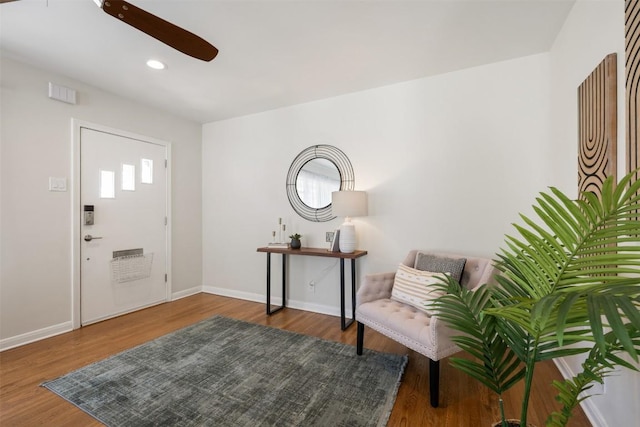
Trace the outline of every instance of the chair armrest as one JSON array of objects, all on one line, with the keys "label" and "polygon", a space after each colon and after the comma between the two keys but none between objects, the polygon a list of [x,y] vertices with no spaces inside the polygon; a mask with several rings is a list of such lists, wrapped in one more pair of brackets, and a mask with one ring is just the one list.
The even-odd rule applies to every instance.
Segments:
[{"label": "chair armrest", "polygon": [[459,335],[460,333],[451,329],[444,321],[435,316],[431,317],[429,327],[431,331],[430,337],[431,341],[431,347],[435,349],[436,361],[460,351],[459,347],[450,339],[454,335]]},{"label": "chair armrest", "polygon": [[[451,339],[453,336],[466,335],[465,333],[453,329],[436,315],[431,317],[429,326],[430,330],[430,336],[432,341],[431,345],[435,350],[436,361],[445,357],[447,357],[461,350]],[[469,291],[473,292],[483,285],[483,284],[478,284]]]},{"label": "chair armrest", "polygon": [[382,273],[366,275],[361,286],[358,290],[356,297],[356,305],[358,306],[364,303],[380,299],[390,298],[395,276],[395,272],[389,272],[387,273]]}]

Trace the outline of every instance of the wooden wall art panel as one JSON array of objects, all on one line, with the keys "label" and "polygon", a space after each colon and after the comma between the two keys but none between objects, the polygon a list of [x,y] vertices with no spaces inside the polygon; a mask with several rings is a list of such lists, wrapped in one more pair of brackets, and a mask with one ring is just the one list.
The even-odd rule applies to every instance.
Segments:
[{"label": "wooden wall art panel", "polygon": [[[625,59],[626,81],[626,114],[627,130],[626,141],[627,173],[640,168],[640,120],[638,116],[640,115],[640,98],[639,94],[640,90],[640,1],[636,0],[626,0],[625,5]],[[636,173],[635,179],[640,179],[640,174]]]},{"label": "wooden wall art panel", "polygon": [[603,181],[611,175],[617,180],[617,98],[616,94],[617,88],[616,80],[617,72],[617,55],[613,53],[608,55],[596,68],[578,88],[578,113],[579,127],[578,132],[579,144],[578,167],[578,187],[579,193],[590,192],[600,195]]}]

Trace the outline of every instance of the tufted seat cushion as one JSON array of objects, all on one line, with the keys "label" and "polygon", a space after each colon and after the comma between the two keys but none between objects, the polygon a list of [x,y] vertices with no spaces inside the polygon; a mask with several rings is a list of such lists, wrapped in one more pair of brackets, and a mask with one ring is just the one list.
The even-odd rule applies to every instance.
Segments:
[{"label": "tufted seat cushion", "polygon": [[376,300],[360,305],[357,316],[358,320],[362,321],[374,329],[415,350],[422,354],[430,353],[428,344],[432,343],[431,334],[429,328],[431,319],[426,313],[406,304],[387,298]]},{"label": "tufted seat cushion", "polygon": [[[381,273],[366,276],[357,294],[356,317],[358,324],[358,354],[361,354],[363,344],[364,324],[384,335],[429,358],[435,365],[430,365],[431,401],[433,407],[437,406],[438,372],[437,361],[461,350],[450,339],[454,332],[440,319],[403,302],[391,299],[395,273]],[[466,258],[460,284],[472,290],[485,283],[494,283],[494,277],[497,272],[490,259],[445,253],[432,253],[430,254],[454,258]],[[407,266],[414,266],[417,250],[412,250],[402,263]]]}]

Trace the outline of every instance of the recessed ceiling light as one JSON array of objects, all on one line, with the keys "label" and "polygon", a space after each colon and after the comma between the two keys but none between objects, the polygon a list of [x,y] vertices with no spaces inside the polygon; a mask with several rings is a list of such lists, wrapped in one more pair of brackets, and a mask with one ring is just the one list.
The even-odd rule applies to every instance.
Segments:
[{"label": "recessed ceiling light", "polygon": [[146,62],[146,63],[149,67],[157,70],[161,70],[166,68],[166,65],[158,60],[151,59]]}]

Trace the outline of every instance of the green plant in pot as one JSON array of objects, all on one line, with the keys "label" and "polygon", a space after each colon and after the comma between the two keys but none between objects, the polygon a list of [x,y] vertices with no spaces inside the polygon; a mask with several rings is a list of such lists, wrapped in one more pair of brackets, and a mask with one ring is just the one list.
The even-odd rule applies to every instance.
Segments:
[{"label": "green plant in pot", "polygon": [[538,221],[522,216],[525,226],[515,225],[519,237],[506,236],[505,247],[498,253],[495,265],[500,272],[494,285],[484,285],[474,291],[469,291],[450,278],[438,285],[447,293],[433,303],[439,317],[460,333],[453,340],[464,350],[473,355],[473,359],[451,358],[452,365],[478,380],[497,393],[503,427],[509,426],[506,420],[502,403],[502,394],[523,379],[524,385],[519,419],[522,426],[526,426],[529,401],[536,364],[541,361],[584,353],[583,371],[565,381],[553,381],[563,408],[548,415],[546,426],[564,426],[575,408],[595,382],[601,382],[617,365],[638,371],[638,355],[640,351],[640,221],[638,217],[640,210],[640,183],[629,174],[617,184],[610,177],[603,185],[601,198],[586,192],[580,200],[572,200],[557,189],[551,188],[549,193],[541,193],[534,208]]},{"label": "green plant in pot", "polygon": [[290,245],[292,249],[300,249],[301,247],[301,243],[300,238],[302,237],[300,234],[296,233],[289,236],[289,237],[291,240]]}]

